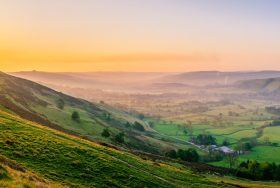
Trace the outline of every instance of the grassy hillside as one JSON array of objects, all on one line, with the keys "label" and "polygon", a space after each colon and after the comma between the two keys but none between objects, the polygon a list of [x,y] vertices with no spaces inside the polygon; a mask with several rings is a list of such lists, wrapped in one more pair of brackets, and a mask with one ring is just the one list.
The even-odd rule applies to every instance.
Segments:
[{"label": "grassy hillside", "polygon": [[[153,136],[147,124],[137,118],[130,115],[123,111],[113,108],[106,104],[102,103],[91,103],[84,100],[75,98],[53,90],[46,87],[30,81],[14,77],[0,72],[0,106],[3,110],[14,113],[24,118],[55,129],[72,134],[85,137],[90,140],[108,143],[118,144],[122,146],[154,153],[161,154],[167,149],[164,148],[186,148],[187,146],[168,140],[163,140],[160,138]],[[127,122],[132,124],[136,121],[142,123],[146,131],[138,131],[132,127],[127,127]],[[115,136],[121,132],[125,132],[125,142],[120,144],[114,140]],[[80,116],[80,121],[74,121],[71,116],[74,111],[78,112]],[[107,138],[102,137],[102,133],[105,128],[109,129],[111,136]],[[63,106],[59,106],[62,101]]]},{"label": "grassy hillside", "polygon": [[[212,182],[203,176],[194,173],[189,169],[181,165],[162,162],[154,162],[147,160],[143,160],[131,154],[108,148],[61,133],[22,119],[13,115],[0,111],[0,129],[2,134],[0,134],[0,154],[15,161],[23,167],[52,182],[58,182],[63,186],[80,187],[188,187],[192,186],[199,187],[219,187],[223,184]],[[6,180],[0,180],[1,184],[5,184]],[[232,187],[228,184],[227,187]]]},{"label": "grassy hillside", "polygon": [[65,187],[61,185],[47,180],[42,178],[27,170],[23,167],[15,162],[1,155],[0,156],[0,187],[24,188],[26,187],[31,188],[41,187],[48,188],[60,188]]}]

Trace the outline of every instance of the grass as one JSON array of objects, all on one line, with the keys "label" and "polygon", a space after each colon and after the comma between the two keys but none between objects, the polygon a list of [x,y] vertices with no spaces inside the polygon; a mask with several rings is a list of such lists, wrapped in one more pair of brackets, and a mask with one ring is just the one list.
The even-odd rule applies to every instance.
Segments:
[{"label": "grass", "polygon": [[266,146],[256,146],[258,147],[254,147],[250,153],[246,155],[240,157],[242,158],[239,159],[244,160],[248,159],[255,160],[253,159],[260,161],[269,162],[273,162],[280,163],[280,157],[279,159],[280,153],[280,147]]},{"label": "grass", "polygon": [[0,168],[0,187],[15,188],[35,188],[39,187],[46,188],[60,188],[65,187],[57,183],[49,181],[40,177],[39,177],[33,173],[22,168],[22,166],[19,170],[19,165],[14,161],[12,161],[2,156],[1,155]]},{"label": "grass", "polygon": [[259,139],[262,140],[266,137],[268,137],[271,142],[279,143],[280,145],[280,136],[279,138],[280,132],[280,126],[276,126],[278,127],[266,127],[263,132],[263,136]]},{"label": "grass", "polygon": [[161,162],[156,163],[148,160],[144,161],[137,157],[128,153],[122,152],[108,148],[86,141],[54,131],[21,119],[0,111],[0,131],[4,134],[0,134],[0,154],[18,162],[20,164],[46,179],[54,182],[58,182],[63,185],[74,187],[168,187],[187,187],[196,184],[196,187],[212,187],[221,186],[221,183],[215,183],[199,175],[195,174],[187,168]]},{"label": "grass", "polygon": [[[251,152],[245,155],[240,155],[238,159],[240,161],[238,162],[249,160],[256,160],[262,162],[274,162],[279,164],[280,162],[280,158],[278,157],[280,154],[280,147],[266,146],[257,146],[253,148]],[[229,167],[227,162],[223,161],[218,161],[220,162],[213,162],[208,164],[225,167]]]}]

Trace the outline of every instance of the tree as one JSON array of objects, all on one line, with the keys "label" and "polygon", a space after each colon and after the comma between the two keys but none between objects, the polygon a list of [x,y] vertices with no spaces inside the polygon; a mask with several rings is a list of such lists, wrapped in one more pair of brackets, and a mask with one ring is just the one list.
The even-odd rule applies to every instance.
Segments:
[{"label": "tree", "polygon": [[183,131],[183,132],[186,137],[188,135],[188,131],[185,127]]},{"label": "tree", "polygon": [[212,135],[206,134],[200,134],[196,137],[195,141],[197,144],[204,145],[212,145],[216,144],[216,137],[215,139]]},{"label": "tree", "polygon": [[199,156],[196,150],[192,148],[190,148],[186,150],[179,149],[177,153],[178,158],[180,158],[182,160],[190,162],[197,162],[199,160]]},{"label": "tree", "polygon": [[64,100],[60,98],[60,100],[59,98],[56,102],[57,107],[62,110],[63,109],[64,109],[65,104]]},{"label": "tree", "polygon": [[230,169],[234,168],[238,163],[238,155],[235,153],[230,153],[226,155],[226,160],[225,160],[228,164]]},{"label": "tree", "polygon": [[105,128],[102,133],[102,136],[106,138],[110,137],[110,133],[108,128]]},{"label": "tree", "polygon": [[139,131],[143,131],[141,132],[145,131],[145,129],[143,125],[136,121],[133,125],[133,128]]},{"label": "tree", "polygon": [[224,146],[229,146],[230,144],[230,143],[228,139],[225,139],[222,144]]},{"label": "tree", "polygon": [[115,140],[119,143],[123,143],[126,141],[124,140],[125,134],[122,132],[121,132],[115,136]]},{"label": "tree", "polygon": [[72,120],[77,121],[75,122],[80,122],[80,116],[78,112],[76,111],[75,110],[72,114]]},{"label": "tree", "polygon": [[164,154],[168,157],[176,159],[177,157],[177,152],[175,150],[171,150],[165,153],[167,154]]}]

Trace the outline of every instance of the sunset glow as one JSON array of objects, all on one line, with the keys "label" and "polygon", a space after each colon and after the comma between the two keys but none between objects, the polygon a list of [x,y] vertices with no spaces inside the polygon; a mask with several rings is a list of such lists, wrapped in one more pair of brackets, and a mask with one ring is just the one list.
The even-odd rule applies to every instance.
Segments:
[{"label": "sunset glow", "polygon": [[36,70],[49,71],[165,71],[223,70],[247,70],[280,69],[280,37],[279,11],[280,2],[275,0],[251,0],[245,1],[241,0],[231,1],[215,0],[211,1],[205,0],[140,0],[131,1],[127,0],[84,0],[80,1],[72,0],[62,0],[58,1],[52,0],[2,0],[0,4],[0,71]]}]

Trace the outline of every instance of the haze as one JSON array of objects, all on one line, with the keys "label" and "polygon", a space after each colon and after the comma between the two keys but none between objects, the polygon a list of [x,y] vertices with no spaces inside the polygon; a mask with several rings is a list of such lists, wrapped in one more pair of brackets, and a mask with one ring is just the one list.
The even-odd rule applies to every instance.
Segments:
[{"label": "haze", "polygon": [[245,70],[280,69],[279,59],[280,39],[277,35],[280,31],[279,16],[279,1],[273,0],[239,0],[231,1],[215,0],[211,1],[207,0],[137,0],[133,1],[125,0],[108,0],[96,1],[84,0],[80,1],[70,0],[38,0],[1,0],[0,5],[0,68],[3,71],[35,70],[48,71],[135,71],[139,72],[152,71],[161,72],[207,70]]}]

